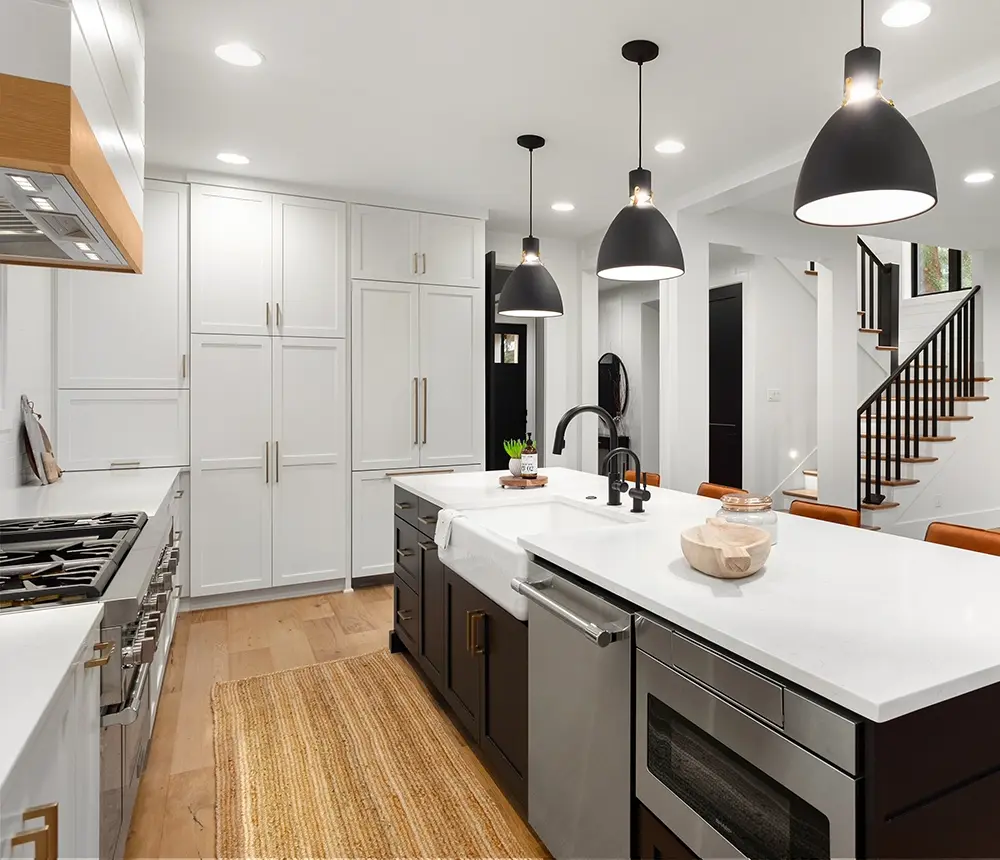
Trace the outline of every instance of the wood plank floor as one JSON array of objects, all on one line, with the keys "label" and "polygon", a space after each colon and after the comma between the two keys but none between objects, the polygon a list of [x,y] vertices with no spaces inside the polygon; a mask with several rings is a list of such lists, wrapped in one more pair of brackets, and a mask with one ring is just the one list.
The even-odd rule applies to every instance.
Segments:
[{"label": "wood plank floor", "polygon": [[[185,613],[179,616],[151,742],[146,771],[142,779],[125,854],[125,858],[209,858],[215,856],[215,774],[210,693],[214,683],[358,655],[386,647],[392,618],[392,588],[378,585],[348,594],[340,593]],[[483,769],[484,786],[511,816],[517,817]]]}]

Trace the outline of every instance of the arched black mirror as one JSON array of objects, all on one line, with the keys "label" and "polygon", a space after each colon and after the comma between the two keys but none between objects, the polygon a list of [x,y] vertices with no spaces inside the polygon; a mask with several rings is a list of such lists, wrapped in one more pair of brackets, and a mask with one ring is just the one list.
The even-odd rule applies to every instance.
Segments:
[{"label": "arched black mirror", "polygon": [[618,355],[609,352],[602,355],[599,360],[598,377],[598,404],[610,413],[613,418],[618,419],[624,416],[628,406],[629,396],[629,383],[627,371],[622,360]]}]

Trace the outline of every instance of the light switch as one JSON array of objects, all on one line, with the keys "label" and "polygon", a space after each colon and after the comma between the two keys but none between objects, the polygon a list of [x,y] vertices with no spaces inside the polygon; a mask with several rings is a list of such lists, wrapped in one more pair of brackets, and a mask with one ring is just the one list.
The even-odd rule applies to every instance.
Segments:
[{"label": "light switch", "polygon": [[777,402],[781,401],[781,391],[778,389],[767,389],[767,402]]}]

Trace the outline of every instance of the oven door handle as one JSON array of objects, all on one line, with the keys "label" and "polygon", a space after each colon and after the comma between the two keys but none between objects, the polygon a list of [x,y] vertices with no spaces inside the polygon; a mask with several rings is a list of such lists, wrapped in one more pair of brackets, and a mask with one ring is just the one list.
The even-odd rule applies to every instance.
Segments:
[{"label": "oven door handle", "polygon": [[103,715],[101,719],[102,727],[121,725],[129,725],[135,722],[139,715],[141,703],[148,683],[150,664],[140,664],[128,703],[119,709]]}]

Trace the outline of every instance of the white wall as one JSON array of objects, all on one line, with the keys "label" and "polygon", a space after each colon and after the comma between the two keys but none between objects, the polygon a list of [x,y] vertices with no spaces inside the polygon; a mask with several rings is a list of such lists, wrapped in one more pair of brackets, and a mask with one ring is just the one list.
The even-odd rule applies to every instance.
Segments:
[{"label": "white wall", "polygon": [[25,393],[33,402],[51,439],[55,440],[53,342],[54,279],[52,270],[25,266],[0,266],[0,491],[16,487],[26,480],[20,440],[20,396]]},{"label": "white wall", "polygon": [[[581,452],[579,418],[570,426],[563,455],[551,454],[553,434],[559,419],[567,409],[581,402],[580,389],[581,341],[580,275],[577,244],[573,241],[540,237],[540,257],[559,287],[564,307],[564,317],[544,319],[544,381],[542,403],[545,439],[539,440],[546,450],[545,465],[579,468]],[[516,267],[520,262],[522,237],[517,234],[500,232],[486,228],[486,248],[496,252],[498,265]]]},{"label": "white wall", "polygon": [[[599,294],[598,307],[598,355],[609,352],[617,354],[623,361],[629,380],[629,405],[618,427],[620,433],[629,435],[631,448],[639,455],[644,471],[659,471],[658,454],[658,440],[651,445],[646,435],[650,409],[659,410],[658,396],[654,403],[647,403],[646,391],[648,371],[643,359],[644,353],[651,353],[658,362],[659,348],[659,325],[652,329],[648,321],[644,328],[644,304],[658,301],[659,282],[630,284],[602,289]],[[657,342],[651,346],[647,339],[655,336]],[[658,418],[652,426],[658,428]]]}]

